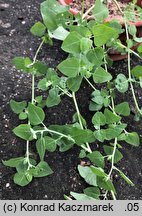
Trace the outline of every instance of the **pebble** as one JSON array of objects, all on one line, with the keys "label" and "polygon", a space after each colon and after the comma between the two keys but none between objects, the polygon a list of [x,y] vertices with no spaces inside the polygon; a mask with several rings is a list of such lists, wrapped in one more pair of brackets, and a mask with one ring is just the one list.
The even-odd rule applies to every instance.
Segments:
[{"label": "pebble", "polygon": [[2,3],[1,5],[0,3],[0,7],[3,8],[7,8],[11,5],[10,4]]},{"label": "pebble", "polygon": [[0,19],[0,26],[4,28],[8,28],[12,26],[11,25],[10,23],[3,23],[2,19],[1,21]]},{"label": "pebble", "polygon": [[6,183],[6,188],[10,187],[10,183]]}]

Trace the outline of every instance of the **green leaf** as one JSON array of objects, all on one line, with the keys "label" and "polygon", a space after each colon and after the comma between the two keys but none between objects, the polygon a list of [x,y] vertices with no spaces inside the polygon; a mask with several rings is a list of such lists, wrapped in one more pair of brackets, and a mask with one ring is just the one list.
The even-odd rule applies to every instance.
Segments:
[{"label": "green leaf", "polygon": [[74,53],[79,53],[81,52],[80,45],[80,41],[82,37],[81,35],[76,32],[71,32],[65,39],[63,43],[61,48],[65,51],[69,53],[76,54]]},{"label": "green leaf", "polygon": [[[94,41],[95,45],[99,47],[102,46],[108,42],[112,39],[116,39],[118,36],[118,34],[116,30],[114,29],[116,28],[112,28],[104,24],[99,24],[95,26],[94,26],[92,30],[94,35]],[[105,35],[104,33],[105,31]]]},{"label": "green leaf", "polygon": [[112,78],[111,74],[105,71],[102,67],[98,67],[95,71],[93,75],[93,79],[95,83],[103,83],[111,80]]},{"label": "green leaf", "polygon": [[35,173],[32,175],[35,177],[42,177],[50,175],[53,173],[52,169],[50,167],[46,162],[43,161],[41,162],[37,165],[35,169]]},{"label": "green leaf", "polygon": [[89,109],[90,111],[94,111],[101,110],[101,109],[103,105],[100,105],[95,103],[91,101],[89,105]]},{"label": "green leaf", "polygon": [[81,37],[80,43],[80,47],[81,51],[86,53],[87,51],[91,49],[92,44],[92,40],[91,40],[88,38],[83,37],[82,39]]},{"label": "green leaf", "polygon": [[95,173],[96,176],[105,177],[107,177],[107,175],[102,168],[98,167],[90,166],[92,167],[90,167],[93,173]]},{"label": "green leaf", "polygon": [[22,120],[28,119],[27,118],[27,114],[25,112],[21,112],[19,115],[19,119]]},{"label": "green leaf", "polygon": [[106,140],[110,140],[115,138],[118,137],[123,130],[124,129],[122,129],[118,127],[120,125],[116,126],[113,128],[111,128],[105,129],[105,136],[106,134],[105,138]]},{"label": "green leaf", "polygon": [[95,141],[95,138],[92,131],[88,129],[85,130],[74,127],[73,126],[70,132],[71,137],[74,139],[77,145],[82,145],[84,143],[88,142],[90,143]]},{"label": "green leaf", "polygon": [[119,74],[116,79],[115,82],[115,86],[118,91],[122,93],[124,93],[128,90],[129,84],[128,86],[128,81],[125,75],[123,74]]},{"label": "green leaf", "polygon": [[131,71],[132,75],[139,79],[141,76],[142,78],[142,66],[140,65],[138,65],[134,67]]},{"label": "green leaf", "polygon": [[50,38],[54,38],[58,40],[62,40],[61,41],[65,40],[65,38],[69,35],[69,31],[68,31],[64,28],[61,26],[58,27],[58,28],[53,31],[48,31],[49,35]]},{"label": "green leaf", "polygon": [[80,150],[79,158],[83,158],[86,157],[86,152],[83,148],[82,150]]},{"label": "green leaf", "polygon": [[96,0],[94,9],[93,10],[93,14],[95,18],[96,21],[99,22],[103,22],[105,18],[106,19],[108,17],[109,13],[109,11],[107,7],[105,7],[107,6],[103,4],[101,0]]},{"label": "green leaf", "polygon": [[116,195],[116,191],[113,184],[111,180],[106,177],[107,178],[99,177],[98,175],[97,179],[97,183],[99,187],[109,191],[113,191]]},{"label": "green leaf", "polygon": [[22,124],[20,125],[15,128],[14,129],[13,131],[15,135],[25,140],[29,140],[29,141],[33,140],[33,134],[32,134],[30,125],[26,124]]},{"label": "green leaf", "polygon": [[72,31],[70,32],[76,32],[82,36],[83,37],[89,37],[87,38],[91,37],[91,31],[86,27],[79,25],[81,26],[77,25],[71,25],[67,27]]},{"label": "green leaf", "polygon": [[34,24],[30,30],[31,33],[35,36],[42,37],[44,34],[46,30],[46,28],[43,23],[39,22],[38,22]]},{"label": "green leaf", "polygon": [[64,152],[67,151],[72,148],[75,142],[73,140],[69,140],[69,139],[63,137],[63,138],[58,141],[59,149],[60,152]]},{"label": "green leaf", "polygon": [[103,58],[104,58],[104,51],[102,47],[97,47],[94,49],[89,51],[86,56],[89,61],[93,64],[98,67],[99,66],[101,66]]},{"label": "green leaf", "polygon": [[85,188],[83,192],[88,196],[91,197],[93,197],[93,198],[98,200],[100,195],[100,191],[98,187],[87,187],[86,190]]},{"label": "green leaf", "polygon": [[20,157],[16,158],[13,158],[6,161],[1,160],[3,161],[2,162],[5,166],[12,167],[16,167],[20,162],[24,160],[24,157]]},{"label": "green leaf", "polygon": [[14,176],[14,183],[18,185],[23,187],[24,186],[28,185],[32,179],[31,178],[29,182],[29,178],[28,180],[25,173],[16,173]]},{"label": "green leaf", "polygon": [[35,101],[38,103],[41,103],[43,98],[42,94],[41,96],[39,96],[35,97]]},{"label": "green leaf", "polygon": [[52,83],[49,81],[48,82],[46,78],[43,78],[43,79],[39,81],[38,86],[38,88],[44,91],[48,90],[48,87],[51,86]]},{"label": "green leaf", "polygon": [[[123,157],[123,156],[119,150],[117,148],[114,155],[114,163],[118,163]],[[106,154],[107,155],[111,156],[113,153],[114,148],[109,146],[104,145],[103,147]],[[109,160],[112,160],[112,157],[109,157]]]},{"label": "green leaf", "polygon": [[138,145],[139,147],[140,141],[139,135],[135,132],[131,132],[131,133],[126,134],[126,138],[125,141],[130,144],[137,147]]},{"label": "green leaf", "polygon": [[84,178],[85,181],[89,184],[95,186],[97,186],[97,180],[96,176],[92,171],[90,167],[85,167],[78,165],[78,170],[81,177]]},{"label": "green leaf", "polygon": [[73,92],[77,92],[79,89],[83,78],[81,77],[83,76],[75,76],[77,77],[72,77],[67,80],[67,86],[69,89],[70,90]]},{"label": "green leaf", "polygon": [[121,115],[125,116],[129,116],[130,114],[130,108],[128,102],[125,102],[121,103],[115,106],[115,112]]},{"label": "green leaf", "polygon": [[99,167],[104,168],[104,166],[105,164],[103,155],[98,151],[93,151],[93,152],[88,154],[87,156],[93,164]]},{"label": "green leaf", "polygon": [[38,76],[41,76],[46,74],[48,69],[48,65],[40,61],[35,61],[37,62],[33,64],[33,69],[35,73],[36,71],[36,75]]},{"label": "green leaf", "polygon": [[141,53],[142,53],[142,44],[140,44],[137,49],[138,52]]},{"label": "green leaf", "polygon": [[[86,128],[87,124],[86,121],[81,114],[79,116],[83,126]],[[79,123],[78,115],[77,112],[73,115],[73,123],[77,123],[78,122]]]},{"label": "green leaf", "polygon": [[84,201],[89,200],[96,200],[92,197],[90,197],[85,194],[81,193],[70,192],[70,195],[77,200],[81,200],[83,201],[86,200]]},{"label": "green leaf", "polygon": [[104,113],[106,120],[106,124],[110,124],[119,122],[121,119],[121,117],[115,114],[111,111],[107,109],[105,109]]},{"label": "green leaf", "polygon": [[104,141],[106,138],[106,130],[102,129],[103,130],[98,130],[94,132],[94,134],[95,138],[101,142],[105,142]]},{"label": "green leaf", "polygon": [[21,113],[25,108],[26,108],[27,104],[25,101],[19,102],[13,101],[15,100],[10,100],[10,106],[13,112],[17,114]]},{"label": "green leaf", "polygon": [[129,33],[133,36],[135,36],[137,32],[136,26],[134,25],[129,25],[128,28]]},{"label": "green leaf", "polygon": [[61,101],[60,96],[58,94],[58,90],[55,88],[54,88],[49,91],[49,95],[47,99],[46,100],[46,106],[48,107],[52,107],[58,105]]},{"label": "green leaf", "polygon": [[104,101],[104,99],[101,95],[97,95],[93,97],[92,100],[94,102],[98,104],[99,105],[103,105]]},{"label": "green leaf", "polygon": [[56,149],[56,140],[55,140],[52,138],[48,136],[46,136],[44,137],[45,143],[45,148],[50,152],[54,152]]},{"label": "green leaf", "polygon": [[120,175],[129,185],[134,186],[134,184],[123,172],[115,167],[113,168],[118,171]]},{"label": "green leaf", "polygon": [[81,72],[80,60],[74,57],[70,58],[68,58],[60,63],[57,67],[63,74],[69,77],[77,77],[75,76],[79,75],[80,70]]},{"label": "green leaf", "polygon": [[68,9],[68,8],[61,5],[58,1],[54,0],[50,0],[46,1],[45,0],[42,4],[41,2],[41,13],[44,23],[49,30],[51,30],[51,31],[56,29],[57,27],[57,21],[56,17],[58,14],[66,12]]},{"label": "green leaf", "polygon": [[43,161],[44,159],[46,147],[45,146],[45,141],[44,137],[41,137],[41,138],[37,140],[36,144],[36,148],[38,153],[40,157],[40,160]]},{"label": "green leaf", "polygon": [[37,125],[43,122],[45,118],[45,115],[43,110],[42,109],[42,108],[36,106],[30,103],[29,103],[28,107],[27,111],[28,109],[28,116],[29,120],[32,125]]},{"label": "green leaf", "polygon": [[92,123],[93,123],[95,128],[97,129],[101,128],[99,127],[102,126],[106,124],[106,119],[105,115],[101,112],[96,112],[92,119]]},{"label": "green leaf", "polygon": [[31,72],[32,72],[31,68],[29,66],[32,62],[30,58],[26,57],[25,58],[23,57],[15,57],[12,62],[16,67],[18,70],[22,70],[24,72],[28,72],[26,73]]},{"label": "green leaf", "polygon": [[28,163],[25,157],[25,160],[22,161],[17,164],[16,169],[18,173],[26,173],[28,168]]}]

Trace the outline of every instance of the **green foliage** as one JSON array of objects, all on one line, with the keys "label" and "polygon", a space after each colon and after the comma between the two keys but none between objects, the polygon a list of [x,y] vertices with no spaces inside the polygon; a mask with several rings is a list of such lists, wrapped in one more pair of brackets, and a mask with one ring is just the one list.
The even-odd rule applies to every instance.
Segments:
[{"label": "green foliage", "polygon": [[16,167],[18,163],[23,161],[24,159],[24,157],[19,157],[17,158],[13,158],[6,161],[2,161],[5,166],[14,167]]},{"label": "green foliage", "polygon": [[106,124],[106,119],[105,115],[101,112],[96,112],[92,119],[92,123],[93,123],[95,128],[97,129],[101,128],[99,127],[102,126]]},{"label": "green foliage", "polygon": [[140,142],[140,139],[137,133],[136,132],[132,132],[127,134],[126,133],[126,137],[125,141],[130,144],[134,146],[139,146]]},{"label": "green foliage", "polygon": [[30,73],[31,72],[31,68],[29,66],[32,62],[30,58],[26,57],[27,58],[21,57],[15,57],[13,60],[13,64],[15,65],[17,69],[22,70],[24,72]]},{"label": "green foliage", "polygon": [[140,65],[138,65],[134,67],[131,71],[132,75],[137,78],[140,79],[138,78],[142,77],[142,66]]},{"label": "green foliage", "polygon": [[72,192],[70,192],[70,195],[77,200],[83,200],[81,201],[86,200],[97,200],[92,197],[88,196],[85,194],[78,193]]},{"label": "green foliage", "polygon": [[[104,148],[104,152],[107,153],[105,154],[111,157],[108,157],[109,160],[112,160],[112,156],[111,155],[113,154],[113,147],[108,146],[104,145],[103,148]],[[123,157],[123,156],[119,150],[117,148],[114,154],[114,163],[118,163]]]},{"label": "green foliage", "polygon": [[53,172],[49,165],[47,165],[49,164],[44,161],[42,161],[38,164],[37,165],[33,171],[32,169],[33,176],[36,177],[42,177],[51,175]]},{"label": "green foliage", "polygon": [[107,18],[109,14],[109,11],[107,7],[103,4],[101,0],[96,0],[95,6],[93,10],[93,13],[96,21],[99,22],[103,22],[105,18]]},{"label": "green foliage", "polygon": [[16,134],[15,135],[25,140],[29,140],[29,141],[33,140],[33,136],[32,132],[31,128],[32,129],[30,125],[26,124],[22,124],[18,126],[12,131]]},{"label": "green foliage", "polygon": [[73,92],[77,92],[80,88],[80,87],[82,80],[82,76],[77,76],[74,78],[75,77],[70,77],[67,81],[67,86],[69,89],[70,90]]},{"label": "green foliage", "polygon": [[74,54],[76,53],[80,53],[81,51],[80,45],[80,41],[82,37],[81,35],[76,32],[71,32],[65,39],[62,45],[62,49],[67,52],[70,53]]},{"label": "green foliage", "polygon": [[55,0],[47,0],[49,1],[44,1],[41,5],[41,13],[45,26],[50,30],[55,30],[57,28],[58,24],[57,21],[58,23],[57,15],[59,14],[63,14],[68,11],[68,8],[66,7],[61,6],[59,2]]},{"label": "green foliage", "polygon": [[89,61],[93,64],[98,67],[102,65],[103,60],[104,56],[104,51],[102,47],[96,47],[96,48],[89,50],[86,56]]},{"label": "green foliage", "polygon": [[69,77],[76,77],[78,74],[79,76],[79,74],[81,70],[80,60],[74,57],[70,58],[68,58],[60,63],[58,66],[58,69],[65,75]]},{"label": "green foliage", "polygon": [[13,112],[17,114],[19,114],[26,108],[27,104],[25,101],[21,102],[17,102],[13,100],[10,100],[10,106]]},{"label": "green foliage", "polygon": [[[108,16],[108,9],[104,3],[100,0],[96,0],[93,10],[94,20],[86,21],[81,13],[74,16],[69,12],[69,6],[62,6],[57,0],[47,0],[42,3],[40,8],[43,21],[35,23],[30,30],[32,34],[41,38],[41,42],[34,57],[33,61],[27,57],[14,57],[13,62],[17,69],[30,74],[32,77],[32,97],[31,102],[27,103],[26,101],[18,102],[14,100],[10,100],[10,106],[14,113],[18,114],[20,120],[24,120],[24,124],[21,124],[12,130],[16,136],[26,141],[26,152],[25,157],[13,158],[9,160],[3,161],[4,165],[15,168],[17,172],[14,176],[14,182],[21,186],[26,186],[36,177],[44,177],[52,174],[53,172],[49,165],[44,161],[45,155],[58,149],[61,153],[67,151],[75,146],[80,149],[79,158],[84,158],[88,160],[83,166],[78,165],[78,170],[80,175],[88,185],[81,193],[70,192],[73,198],[79,200],[98,200],[106,197],[111,193],[114,199],[116,195],[116,191],[112,179],[114,169],[128,184],[133,186],[132,181],[120,170],[116,166],[119,161],[123,158],[119,141],[127,143],[135,147],[140,145],[140,140],[139,135],[135,132],[127,132],[124,116],[130,116],[130,108],[127,101],[117,104],[116,89],[121,93],[128,91],[130,86],[137,110],[136,119],[140,119],[142,112],[137,100],[133,86],[139,84],[142,88],[142,65],[137,65],[131,69],[131,64],[130,54],[132,53],[141,58],[142,56],[142,44],[138,48],[138,54],[131,50],[132,46],[137,42],[141,42],[141,38],[137,38],[137,31],[136,27],[129,24],[130,19],[135,22],[138,17],[133,14],[139,12],[140,8],[134,6],[134,2],[130,7],[126,8],[124,15],[126,34],[126,46],[122,44],[119,37],[121,33],[125,33],[120,23],[115,20],[108,22],[103,22]],[[74,103],[74,108],[68,107],[74,113],[72,124],[56,125],[52,125],[46,126],[46,109],[51,108],[60,104],[62,96],[67,97]],[[46,64],[37,60],[38,54],[44,44],[53,45],[53,39],[62,40],[61,49],[68,54],[68,57],[58,64],[55,70],[51,68]],[[111,74],[109,68],[112,64],[108,55],[110,50],[116,50],[128,55],[128,77],[121,73],[114,79],[115,74]],[[77,101],[76,99],[75,92],[80,95],[79,91],[82,87],[83,81],[88,83],[92,89],[91,96],[90,91],[86,92],[86,86],[82,91],[82,101],[85,100],[85,94],[92,100],[89,105],[90,115],[86,109],[86,113],[83,112],[88,102],[84,101],[84,104],[79,104],[79,96]],[[38,155],[38,161],[33,160],[30,151],[30,141],[35,142]],[[94,150],[99,143],[101,141],[101,151]],[[36,95],[35,88],[38,88],[40,94]],[[67,195],[65,199],[71,199]],[[61,112],[64,111],[61,105]],[[133,13],[129,12],[132,8]],[[88,121],[92,118],[92,122]],[[93,130],[88,129],[93,127]],[[87,117],[87,120],[83,117]]]},{"label": "green foliage", "polygon": [[121,103],[115,106],[115,112],[121,115],[125,116],[129,116],[130,114],[130,108],[128,102],[125,102]]},{"label": "green foliage", "polygon": [[79,173],[82,178],[84,178],[85,181],[90,185],[97,186],[97,177],[95,173],[94,174],[90,167],[83,167],[79,165],[78,168]]},{"label": "green foliage", "polygon": [[93,79],[95,83],[103,83],[111,80],[112,78],[111,74],[105,71],[102,67],[98,67],[95,71],[93,75]]},{"label": "green foliage", "polygon": [[31,103],[29,103],[28,106],[27,110],[28,112],[28,116],[29,120],[32,125],[36,125],[40,124],[44,121],[45,115],[43,110],[42,109],[42,108],[36,106]]},{"label": "green foliage", "polygon": [[[116,39],[118,37],[118,33],[117,32],[114,28],[110,27],[105,24],[97,24],[97,25],[93,27],[92,32],[93,30],[94,40],[94,44],[98,47],[100,47],[106,44],[113,39]],[[105,35],[104,33],[105,31]]]},{"label": "green foliage", "polygon": [[84,193],[88,196],[93,197],[93,198],[98,200],[100,195],[100,191],[98,187],[89,187],[85,189],[84,188]]},{"label": "green foliage", "polygon": [[33,35],[35,36],[42,37],[44,34],[46,30],[46,28],[43,23],[39,22],[38,22],[34,24],[30,30]]},{"label": "green foliage", "polygon": [[105,164],[104,158],[102,154],[98,151],[93,151],[93,152],[87,155],[87,156],[93,164],[99,167],[104,168]]},{"label": "green foliage", "polygon": [[48,107],[52,107],[59,104],[61,101],[60,97],[58,93],[58,90],[55,88],[54,88],[50,90],[49,93],[49,94],[46,100],[46,106]]},{"label": "green foliage", "polygon": [[116,79],[115,81],[115,85],[118,91],[122,93],[125,93],[128,89],[128,81],[125,75],[123,74],[119,74]]}]

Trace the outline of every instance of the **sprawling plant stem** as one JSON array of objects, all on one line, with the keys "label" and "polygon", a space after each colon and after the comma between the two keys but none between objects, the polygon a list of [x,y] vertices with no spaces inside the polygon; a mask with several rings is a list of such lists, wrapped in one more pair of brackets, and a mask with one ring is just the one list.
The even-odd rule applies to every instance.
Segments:
[{"label": "sprawling plant stem", "polygon": [[[110,180],[113,171],[114,165],[114,159],[117,146],[117,138],[115,138],[113,150],[113,152],[111,156],[111,168],[109,172],[108,177]],[[112,104],[111,109],[112,110],[114,114],[116,114],[115,111],[114,100],[112,96],[111,97],[111,106]],[[108,72],[107,63],[106,62],[106,58],[104,54],[104,63],[106,72]],[[115,201],[116,199],[115,195],[113,191],[111,191],[112,197]],[[107,197],[108,191],[106,191],[104,198],[105,200]],[[110,88],[110,96],[112,92],[112,91]],[[105,46],[103,46],[104,52],[105,50]]]},{"label": "sprawling plant stem", "polygon": [[[80,115],[81,117],[79,109],[75,95],[74,91],[72,94],[72,95],[75,106],[77,113],[78,118],[81,129],[83,129],[83,125],[81,119]],[[92,151],[89,145],[89,143],[86,143],[86,145],[87,147],[83,146],[85,145],[81,145],[82,148],[88,152],[91,153]]]},{"label": "sprawling plant stem", "polygon": [[[142,112],[139,107],[135,93],[132,81],[131,70],[131,61],[130,54],[130,50],[129,49],[127,50],[128,56],[128,69],[129,77],[129,81],[131,88],[132,93],[134,101],[136,107],[138,112],[142,115]],[[129,40],[128,26],[127,25],[126,19],[124,20],[125,22],[126,36],[127,40]]]},{"label": "sprawling plant stem", "polygon": [[[30,158],[29,145],[29,143],[31,142],[27,141],[26,146],[26,158],[28,165],[28,170],[33,166],[30,162]],[[35,94],[35,76],[33,72],[32,75],[32,94],[31,103],[34,104]],[[36,62],[37,58],[38,55],[41,49],[43,44],[44,44],[44,40],[43,39],[39,46],[33,59],[32,65],[31,63],[29,66],[30,67]],[[27,123],[30,125],[30,122]]]},{"label": "sprawling plant stem", "polygon": [[[121,44],[120,46],[124,46],[122,47],[127,48],[128,64],[128,65],[129,81],[133,97],[134,101],[136,107],[138,112],[142,115],[142,112],[139,107],[135,93],[132,81],[131,70],[131,61],[130,54],[132,53],[138,57],[141,58],[138,54],[129,48],[127,44],[127,47]],[[123,16],[124,18],[124,22],[126,34],[126,38],[128,42],[129,38],[130,40],[128,30],[127,20],[124,13],[123,12],[120,7],[117,1],[115,0],[112,1],[117,5],[117,6],[119,10]]]},{"label": "sprawling plant stem", "polygon": [[93,9],[95,6],[96,5],[92,5],[84,14],[82,17],[82,19],[85,19],[88,15]]},{"label": "sprawling plant stem", "polygon": [[84,76],[84,78],[88,83],[94,90],[95,92],[96,89],[94,85],[92,85],[92,84],[89,80],[89,79]]}]

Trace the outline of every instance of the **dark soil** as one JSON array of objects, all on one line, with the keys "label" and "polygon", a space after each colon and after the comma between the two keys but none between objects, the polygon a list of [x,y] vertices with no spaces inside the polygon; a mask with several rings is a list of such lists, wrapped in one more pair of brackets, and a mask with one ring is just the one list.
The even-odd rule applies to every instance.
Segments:
[{"label": "dark soil", "polygon": [[[29,75],[18,72],[12,65],[11,60],[16,56],[26,56],[33,57],[40,41],[31,35],[29,31],[30,27],[38,20],[40,19],[39,6],[42,0],[14,0],[0,1],[0,84],[0,114],[1,112],[0,119],[0,138],[1,142],[0,153],[0,158],[4,160],[24,155],[26,146],[25,142],[20,139],[16,138],[12,132],[12,129],[20,123],[16,115],[11,112],[9,105],[10,98],[12,98],[18,101],[25,100],[30,101],[31,97],[31,79]],[[79,175],[76,168],[80,161],[78,158],[79,150],[78,148],[74,148],[64,153],[57,152],[51,153],[47,153],[45,159],[54,170],[54,174],[48,177],[36,179],[29,185],[23,188],[14,184],[12,178],[16,170],[0,165],[0,180],[2,179],[1,187],[2,191],[0,198],[4,200],[7,199],[33,199],[62,200],[64,194],[69,195],[70,191],[82,192],[86,185]],[[142,154],[142,147],[134,148],[127,144],[122,143],[123,147],[122,152],[124,156],[123,160],[119,164],[119,168],[123,170],[132,180],[135,184],[135,187],[128,186],[121,178],[116,175],[113,178],[118,193],[117,198],[120,199],[142,199],[142,164],[141,160]],[[75,112],[73,103],[66,97],[64,97],[61,104],[57,107],[47,110],[47,125],[52,124],[60,124],[71,123],[74,112]],[[39,59],[49,64],[49,66],[54,67],[63,59],[65,58],[65,54],[61,51],[59,42],[55,42],[52,48],[46,44],[39,56]],[[80,109],[83,116],[90,122],[92,113],[88,112],[88,107],[91,91],[87,84],[83,83],[82,88],[77,95],[77,99],[80,105]],[[125,100],[129,101],[133,111],[130,117],[125,119],[125,120],[129,125],[128,131],[137,131],[142,137],[142,127],[141,122],[135,122],[133,119],[133,113],[135,110],[132,99],[132,95],[129,91],[126,95],[118,95],[116,99],[117,103]],[[127,73],[127,60],[115,63],[111,70],[115,77],[119,73]],[[142,106],[141,93],[141,89],[137,89],[137,95]],[[139,61],[135,58],[133,58],[133,66]],[[34,142],[31,146],[31,151],[34,151]],[[38,160],[37,156],[34,152],[34,157]],[[89,123],[87,127],[91,127]]]},{"label": "dark soil", "polygon": [[[113,16],[117,16],[117,15],[121,16],[121,12],[120,11],[116,5],[112,0],[107,0],[107,3],[106,4],[109,10],[109,16],[110,18],[113,14]],[[83,6],[82,0],[73,0],[71,4],[69,4],[73,7],[72,8],[79,10],[77,11],[82,11],[82,4]],[[94,3],[95,5],[96,0],[84,0],[84,4],[83,8],[85,13],[90,7],[91,9],[91,5],[92,7]],[[120,0],[122,1],[118,1],[119,5],[122,10],[123,11],[126,7],[128,5],[127,1]],[[92,11],[88,14],[91,15],[92,15]],[[128,1],[129,3],[129,0]]]}]

